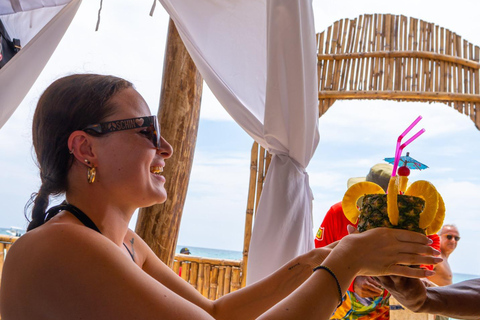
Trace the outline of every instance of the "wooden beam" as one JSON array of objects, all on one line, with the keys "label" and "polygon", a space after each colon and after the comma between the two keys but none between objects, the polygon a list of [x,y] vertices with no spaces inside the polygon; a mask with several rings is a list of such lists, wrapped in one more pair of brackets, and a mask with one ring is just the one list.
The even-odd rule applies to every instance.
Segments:
[{"label": "wooden beam", "polygon": [[480,95],[474,94],[449,93],[443,92],[429,92],[407,91],[384,91],[380,90],[360,91],[320,91],[318,95],[319,99],[329,99],[352,100],[356,99],[360,100],[369,99],[396,100],[426,100],[434,102],[436,101],[443,102],[461,101],[468,102],[480,102]]},{"label": "wooden beam", "polygon": [[409,50],[404,51],[385,51],[363,52],[342,53],[332,54],[318,54],[318,61],[329,60],[341,60],[350,59],[373,58],[407,58],[430,59],[432,60],[449,62],[464,66],[470,68],[476,69],[480,69],[480,63],[472,60],[466,59],[460,57],[447,55],[438,53],[421,51]]},{"label": "wooden beam", "polygon": [[163,262],[172,268],[180,224],[194,155],[199,119],[203,80],[185,47],[172,20],[170,20],[164,62],[164,66],[159,113],[161,132],[162,136],[172,145],[174,151],[172,157],[166,161],[166,166],[163,173],[166,179],[165,185],[168,195],[168,200],[163,204],[141,209],[137,220],[136,231],[146,242]]}]

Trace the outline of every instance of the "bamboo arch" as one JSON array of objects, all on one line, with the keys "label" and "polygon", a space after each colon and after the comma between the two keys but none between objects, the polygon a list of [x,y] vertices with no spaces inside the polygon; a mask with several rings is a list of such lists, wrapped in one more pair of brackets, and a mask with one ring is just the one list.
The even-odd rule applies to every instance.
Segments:
[{"label": "bamboo arch", "polygon": [[321,33],[317,34],[318,54],[318,75],[319,103],[320,117],[336,100],[355,99],[377,99],[403,101],[442,102],[468,116],[480,130],[480,98],[479,69],[480,48],[465,40],[454,32],[429,22],[401,15],[383,14],[366,14],[354,19],[344,19],[337,21]]},{"label": "bamboo arch", "polygon": [[[429,102],[441,102],[470,117],[480,131],[480,83],[479,70],[480,48],[466,41],[452,31],[431,23],[401,15],[383,14],[366,14],[354,19],[344,19],[337,21],[321,33],[317,34],[319,116],[323,115],[337,100],[357,100],[366,99]],[[271,156],[266,150],[254,141],[251,153],[250,179],[246,215],[242,271],[244,286],[253,221]]]}]

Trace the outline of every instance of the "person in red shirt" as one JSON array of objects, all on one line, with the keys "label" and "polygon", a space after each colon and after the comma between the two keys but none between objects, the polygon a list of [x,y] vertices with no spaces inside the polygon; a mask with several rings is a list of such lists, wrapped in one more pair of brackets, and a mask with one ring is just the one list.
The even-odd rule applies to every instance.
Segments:
[{"label": "person in red shirt", "polygon": [[[389,319],[389,300],[390,294],[382,286],[379,282],[372,277],[357,276],[350,286],[343,302],[337,309],[330,319],[334,320],[343,319],[362,320],[371,319],[380,320]],[[349,227],[356,228],[357,224],[352,224],[345,216],[343,211],[341,202],[333,205],[327,212],[314,240],[316,248],[322,247],[339,240],[349,234]],[[347,183],[348,187],[356,183],[363,181],[368,181],[376,183],[386,191],[393,168],[391,164],[376,164],[370,170],[366,177],[356,178],[349,179]],[[438,235],[434,235],[429,237],[434,241],[431,246],[439,251],[440,243]]]}]

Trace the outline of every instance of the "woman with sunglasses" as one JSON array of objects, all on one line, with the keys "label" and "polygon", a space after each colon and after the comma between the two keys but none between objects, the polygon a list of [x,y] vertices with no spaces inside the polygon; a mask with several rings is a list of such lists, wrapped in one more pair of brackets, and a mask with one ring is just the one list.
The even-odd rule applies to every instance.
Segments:
[{"label": "woman with sunglasses", "polygon": [[[41,96],[33,118],[33,141],[42,183],[33,201],[32,218],[26,234],[17,240],[10,250],[4,266],[0,298],[1,315],[3,320],[18,319],[116,319],[328,319],[356,274],[370,275],[389,274],[417,277],[430,276],[431,272],[402,265],[433,264],[441,261],[425,236],[407,231],[382,228],[348,236],[333,246],[314,250],[292,260],[269,277],[214,301],[205,298],[158,259],[145,242],[127,226],[136,208],[149,206],[166,201],[165,179],[161,174],[173,151],[168,142],[161,138],[156,118],[149,115],[149,107],[130,82],[111,76],[86,74],[68,76],[54,82]],[[49,208],[50,197],[61,196],[65,199],[61,205]],[[373,248],[369,252],[359,248]]]}]

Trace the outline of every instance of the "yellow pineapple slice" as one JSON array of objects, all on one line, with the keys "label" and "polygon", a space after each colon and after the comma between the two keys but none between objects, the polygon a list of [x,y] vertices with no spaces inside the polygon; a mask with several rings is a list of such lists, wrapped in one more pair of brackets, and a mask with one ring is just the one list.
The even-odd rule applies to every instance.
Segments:
[{"label": "yellow pineapple slice", "polygon": [[441,228],[442,227],[445,216],[445,212],[446,210],[444,201],[440,194],[438,194],[438,209],[437,211],[434,219],[429,226],[428,226],[426,231],[427,235],[431,235],[437,233]]},{"label": "yellow pineapple slice", "polygon": [[405,193],[405,191],[407,188],[408,181],[408,177],[406,176],[399,176],[399,186],[398,188],[399,192]]},{"label": "yellow pineapple slice", "polygon": [[393,176],[395,177],[391,177],[388,185],[387,194],[387,211],[390,222],[393,225],[398,225],[399,215],[398,204],[397,206],[398,187],[399,181],[398,176]]},{"label": "yellow pineapple slice", "polygon": [[438,193],[435,188],[429,181],[420,180],[415,182],[406,190],[405,195],[409,195],[419,197],[425,200],[425,208],[420,214],[419,227],[423,229],[427,228],[435,218],[438,207]]},{"label": "yellow pineapple slice", "polygon": [[353,185],[347,190],[343,198],[342,203],[342,208],[347,219],[354,224],[357,223],[358,217],[360,215],[360,211],[357,208],[357,203],[358,199],[366,194],[385,194],[384,190],[378,185],[372,182],[364,181],[365,182],[360,182]]}]

